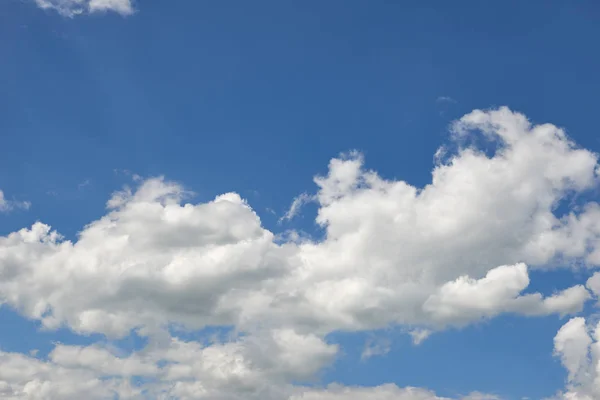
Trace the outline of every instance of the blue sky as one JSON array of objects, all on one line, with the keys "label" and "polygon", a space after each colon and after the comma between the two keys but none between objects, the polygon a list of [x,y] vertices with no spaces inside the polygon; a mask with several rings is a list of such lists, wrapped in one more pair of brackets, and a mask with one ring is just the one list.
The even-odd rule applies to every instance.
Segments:
[{"label": "blue sky", "polygon": [[[433,394],[455,399],[477,392],[503,399],[593,399],[600,395],[594,373],[598,355],[593,337],[598,286],[590,279],[600,263],[600,217],[595,210],[598,193],[597,95],[600,91],[598,40],[600,8],[594,1],[462,2],[267,1],[177,2],[111,0],[6,0],[0,6],[0,130],[4,142],[0,150],[0,272],[7,284],[0,286],[0,347],[6,371],[20,352],[46,369],[24,376],[0,372],[0,393],[7,398],[161,398],[158,392],[180,398],[354,399],[380,392],[381,399],[434,399]],[[165,370],[125,374],[120,368],[127,357],[149,369],[168,359],[164,343],[177,339],[196,346],[199,360],[234,343],[248,370],[240,389],[225,378],[222,388],[208,371],[176,379]],[[397,191],[369,186],[366,170],[376,171],[383,183],[403,182],[420,189],[432,183],[432,169],[447,166],[453,181],[441,176],[428,196],[416,197],[413,218],[398,220],[408,206]],[[534,130],[520,126],[519,112],[535,125],[548,123],[565,130],[574,147],[558,134],[542,144],[528,139]],[[63,239],[16,237],[14,233],[38,221],[53,227]],[[82,380],[111,379],[111,384],[60,391],[71,383],[51,377],[65,369]],[[280,220],[302,192],[308,201],[291,220]],[[264,235],[292,232],[306,239],[300,243],[288,238],[264,243]],[[126,185],[132,189],[117,206],[107,209],[107,201]],[[467,142],[483,150],[509,149],[468,159]],[[416,328],[433,332],[417,346],[408,333]],[[420,303],[410,296],[409,280],[429,296]],[[435,164],[434,156],[441,147],[456,159]],[[354,186],[342,186],[357,164],[360,178]],[[107,372],[92,361],[108,357],[116,371]],[[28,382],[53,381],[51,388],[26,389]],[[483,289],[462,291],[465,275]],[[487,273],[504,264],[497,280],[483,281]],[[276,345],[272,361],[256,355]],[[246,201],[226,195],[225,203],[212,200],[233,191]],[[542,301],[518,298],[540,292]],[[360,357],[370,345],[380,354]],[[578,222],[557,219],[572,212]],[[551,214],[557,218],[552,227],[543,227]],[[164,328],[170,324],[185,325],[181,331]],[[105,355],[90,357],[84,346]],[[277,302],[293,289],[296,297]],[[446,266],[435,254],[442,254],[452,265]],[[490,143],[477,132],[489,130]],[[121,249],[117,236],[130,244]],[[409,225],[430,217],[426,225]]]}]

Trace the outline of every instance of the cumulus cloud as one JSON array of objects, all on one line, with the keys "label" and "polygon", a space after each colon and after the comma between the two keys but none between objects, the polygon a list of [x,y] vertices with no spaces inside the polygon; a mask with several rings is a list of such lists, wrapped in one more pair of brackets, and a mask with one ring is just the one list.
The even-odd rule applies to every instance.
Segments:
[{"label": "cumulus cloud", "polygon": [[[160,391],[166,381],[172,396],[183,398],[283,398],[282,393],[298,396],[336,396],[338,389],[294,394],[289,383],[309,379],[333,361],[339,349],[325,340],[329,332],[369,330],[400,324],[419,342],[430,333],[451,326],[460,326],[508,312],[529,316],[578,313],[597,288],[594,281],[549,293],[528,293],[529,270],[582,265],[592,267],[600,265],[600,207],[592,201],[563,215],[554,214],[560,202],[598,186],[598,155],[576,146],[556,125],[532,125],[523,115],[504,108],[488,111],[472,111],[452,125],[456,151],[433,167],[431,183],[419,189],[401,180],[389,180],[366,168],[362,154],[354,152],[332,159],[326,175],[315,177],[316,192],[307,195],[318,207],[316,222],[325,231],[324,239],[285,240],[264,228],[250,205],[236,193],[223,194],[206,203],[189,204],[186,189],[161,177],[139,181],[138,186],[117,192],[107,201],[107,214],[83,227],[75,240],[66,240],[43,221],[0,238],[0,301],[51,330],[63,326],[81,334],[99,333],[119,338],[135,331],[154,340],[152,345],[124,361],[99,347],[55,349],[48,364],[111,376],[150,375]],[[239,334],[230,341],[206,347],[197,342],[182,342],[165,333],[172,323],[192,331],[211,326],[231,326]],[[367,389],[402,397],[408,388]],[[484,138],[497,146],[491,154],[475,146]],[[341,393],[360,393],[360,389],[340,388]]]},{"label": "cumulus cloud", "polygon": [[[27,316],[41,320],[46,327],[53,328],[65,323],[79,333],[101,332],[113,336],[123,336],[136,326],[154,326],[176,321],[200,328],[207,325],[231,324],[235,321],[233,310],[223,310],[223,296],[228,293],[233,297],[260,288],[261,282],[278,277],[285,266],[286,246],[275,246],[272,233],[261,228],[258,217],[237,194],[220,195],[212,202],[195,206],[178,204],[185,192],[178,185],[152,178],[142,184],[134,194],[126,190],[115,194],[108,202],[110,212],[105,217],[88,225],[80,234],[77,242],[64,241],[49,226],[39,223],[0,239],[0,273],[9,280],[0,291],[0,299],[15,306]],[[32,287],[24,282],[32,278],[39,283]]]},{"label": "cumulus cloud", "polygon": [[[147,347],[140,351],[125,355],[100,345],[82,346],[56,345],[45,361],[15,353],[0,353],[0,357],[3,367],[0,373],[0,394],[7,399],[17,398],[71,400],[83,398],[108,399],[118,395],[120,399],[135,398],[220,399],[285,399],[297,390],[287,382],[306,379],[331,362],[337,351],[337,346],[328,344],[313,335],[301,335],[289,330],[279,330],[249,337],[238,338],[232,341],[207,344],[168,337],[164,341],[153,337]],[[136,384],[135,379],[144,379],[145,385]]]},{"label": "cumulus cloud", "polygon": [[[202,349],[195,343],[173,341],[164,348],[119,358],[105,349],[74,347],[61,345],[54,350],[46,361],[15,353],[0,352],[0,357],[3,367],[0,371],[0,395],[6,400],[33,399],[78,400],[82,398],[91,399],[170,399],[193,400],[209,399],[226,400],[348,400],[369,398],[383,400],[452,400],[437,396],[429,390],[414,387],[400,388],[391,384],[374,387],[346,387],[334,384],[324,389],[318,389],[286,384],[280,380],[280,373],[272,369],[262,371],[250,362],[235,344],[219,345]],[[495,396],[474,393],[455,400],[497,400]],[[141,386],[133,380],[131,374],[146,381],[145,385]]]},{"label": "cumulus cloud", "polygon": [[590,400],[598,398],[600,394],[600,324],[595,327],[587,326],[585,318],[577,317],[570,320],[560,328],[554,339],[555,354],[561,359],[562,363],[568,372],[567,385],[567,390],[556,398],[568,400]]},{"label": "cumulus cloud", "polygon": [[479,318],[490,317],[503,312],[516,312],[527,315],[546,315],[556,313],[562,315],[581,312],[586,301],[591,298],[590,294],[583,285],[574,286],[544,299],[539,293],[533,294],[519,295],[530,283],[525,264],[517,264],[510,266],[500,266],[489,271],[484,278],[477,280],[472,279],[467,276],[460,277],[456,280],[445,284],[434,294],[428,298],[424,305],[425,310],[431,313],[434,319],[456,321],[462,318],[466,321],[471,321]]},{"label": "cumulus cloud", "polygon": [[127,381],[120,378],[110,377],[103,379],[91,370],[67,368],[55,363],[43,361],[20,354],[0,352],[0,362],[3,366],[0,370],[0,394],[3,399],[14,400],[25,398],[35,400],[49,399],[68,400],[73,400],[82,398],[103,400],[113,398],[116,393],[125,398],[132,398],[136,391]]},{"label": "cumulus cloud", "polygon": [[586,287],[597,297],[599,297],[600,295],[600,273],[596,272],[588,279],[586,283]]},{"label": "cumulus cloud", "polygon": [[38,7],[48,10],[53,10],[66,17],[73,17],[82,14],[104,12],[110,11],[115,12],[123,16],[127,16],[134,13],[134,8],[131,0],[35,0]]}]

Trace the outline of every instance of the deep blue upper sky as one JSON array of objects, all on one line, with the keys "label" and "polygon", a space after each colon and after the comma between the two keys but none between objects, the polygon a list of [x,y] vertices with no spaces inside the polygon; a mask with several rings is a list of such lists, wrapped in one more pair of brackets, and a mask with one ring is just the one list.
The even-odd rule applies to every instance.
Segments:
[{"label": "deep blue upper sky", "polygon": [[[314,191],[313,175],[325,172],[328,160],[341,152],[357,148],[365,154],[367,165],[387,177],[397,177],[420,186],[429,182],[434,151],[446,140],[448,123],[471,110],[506,105],[525,114],[535,122],[550,122],[564,127],[581,146],[600,152],[597,122],[600,61],[600,3],[592,1],[412,2],[334,0],[326,1],[139,1],[137,14],[124,18],[116,14],[83,16],[71,19],[40,9],[25,0],[4,0],[0,6],[0,188],[9,196],[32,201],[32,209],[0,216],[1,235],[41,219],[71,237],[90,221],[102,215],[107,196],[129,178],[124,171],[146,176],[163,175],[186,184],[202,201],[228,191],[238,191],[257,210],[267,228],[278,231],[277,219],[300,192]],[[415,348],[400,334],[388,356],[359,362],[364,336],[339,334],[338,340],[358,349],[345,355],[356,362],[343,363],[324,378],[350,384],[376,384],[392,381],[404,385],[431,387],[444,396],[476,390],[534,399],[550,395],[563,386],[565,372],[552,355],[552,338],[564,321],[555,316],[535,319],[503,317],[486,324],[438,334]],[[0,348],[25,352],[29,341],[41,340],[32,324],[2,310]],[[568,278],[558,273],[545,278],[544,287],[566,287]],[[309,215],[296,223],[312,227]],[[456,359],[464,360],[464,368],[455,369]],[[43,337],[68,338],[64,332]]]}]

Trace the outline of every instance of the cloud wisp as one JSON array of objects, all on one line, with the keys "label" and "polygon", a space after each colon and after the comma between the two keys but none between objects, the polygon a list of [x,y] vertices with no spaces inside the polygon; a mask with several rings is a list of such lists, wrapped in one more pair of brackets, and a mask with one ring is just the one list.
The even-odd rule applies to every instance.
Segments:
[{"label": "cloud wisp", "polygon": [[17,209],[21,209],[26,210],[31,207],[31,202],[27,201],[22,201],[10,199],[5,198],[4,191],[0,190],[0,213],[7,213]]},{"label": "cloud wisp", "polygon": [[67,17],[72,18],[78,15],[99,13],[110,12],[114,12],[123,16],[127,16],[131,15],[136,11],[131,0],[35,0],[35,4],[42,9],[55,11],[61,15]]}]

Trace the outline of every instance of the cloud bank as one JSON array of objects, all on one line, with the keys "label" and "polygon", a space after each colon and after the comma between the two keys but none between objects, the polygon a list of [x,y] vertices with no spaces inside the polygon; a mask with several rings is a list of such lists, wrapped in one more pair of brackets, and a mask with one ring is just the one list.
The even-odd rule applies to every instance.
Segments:
[{"label": "cloud bank", "polygon": [[[464,326],[505,313],[532,316],[577,314],[599,291],[593,281],[547,293],[528,292],[531,269],[597,267],[600,263],[600,207],[593,201],[557,214],[558,205],[572,197],[598,187],[598,155],[578,147],[554,124],[533,125],[521,114],[502,108],[488,111],[474,110],[453,124],[452,145],[457,149],[433,167],[431,183],[419,189],[401,180],[389,180],[366,168],[362,155],[354,152],[332,159],[326,175],[315,177],[316,192],[305,195],[318,205],[317,224],[325,231],[324,239],[282,240],[265,228],[249,204],[236,193],[223,194],[208,203],[187,204],[185,187],[162,178],[147,179],[114,194],[107,202],[107,214],[85,226],[74,241],[67,240],[42,221],[0,238],[0,301],[51,330],[65,326],[80,334],[100,333],[116,339],[134,332],[148,339],[148,346],[124,357],[96,344],[86,348],[58,345],[46,361],[4,352],[6,368],[0,374],[0,389],[6,398],[24,395],[34,398],[111,398],[107,393],[117,393],[123,398],[234,399],[441,399],[427,390],[386,385],[374,388],[304,388],[299,382],[309,381],[334,361],[340,349],[327,338],[334,331],[366,331],[391,326],[406,326],[418,343],[430,333],[454,326]],[[233,328],[228,338],[207,343],[180,339],[173,331],[173,326],[191,332],[217,326]],[[555,343],[573,382],[579,380],[580,348],[560,344],[567,341],[559,339]],[[493,153],[475,146],[483,139],[495,145]],[[582,346],[590,346],[583,334],[575,333]],[[77,384],[61,384],[62,380],[75,379]],[[475,393],[469,398],[495,398]],[[573,335],[570,329],[556,338]]]}]

